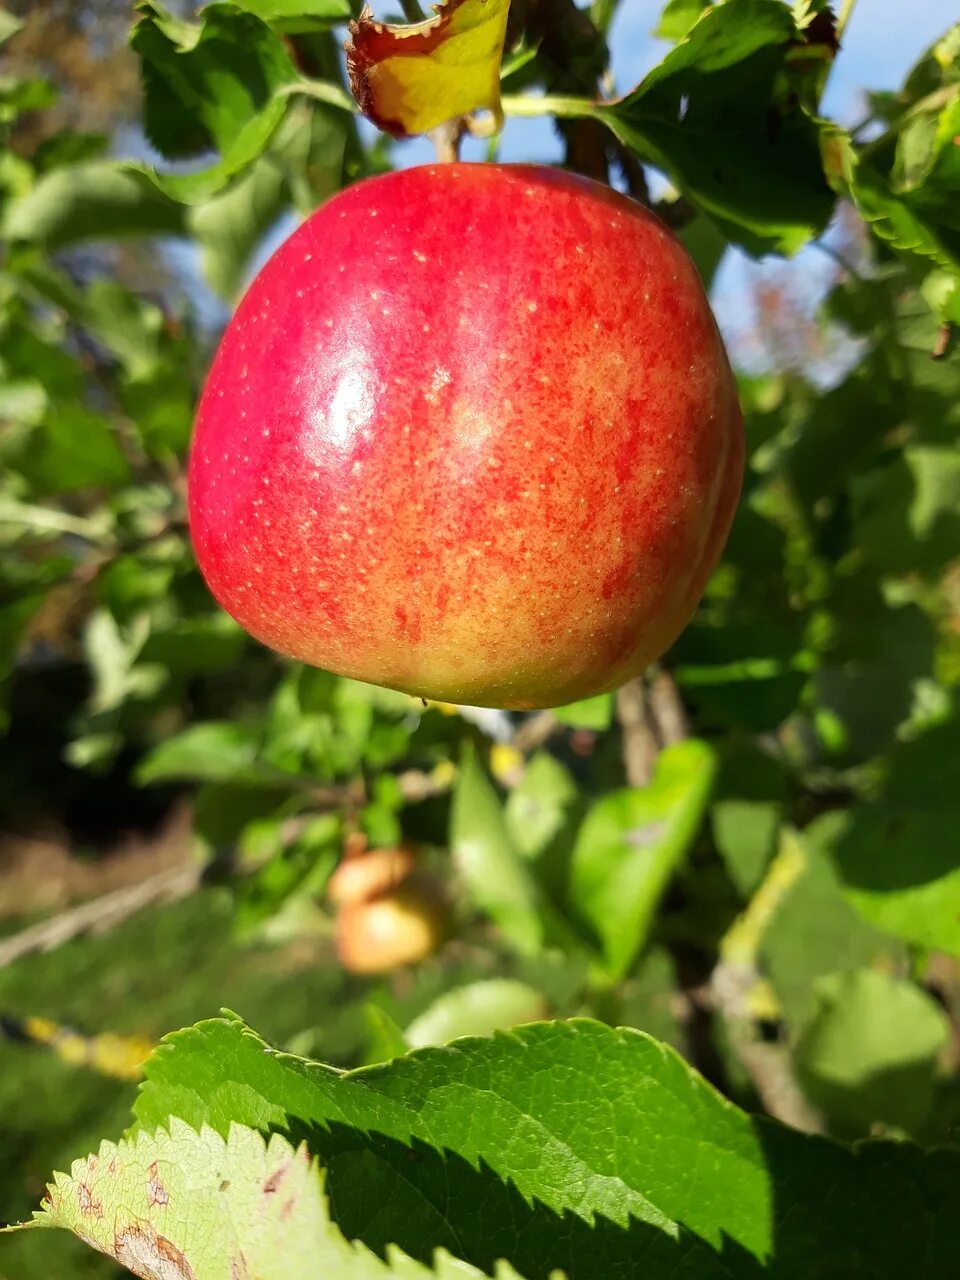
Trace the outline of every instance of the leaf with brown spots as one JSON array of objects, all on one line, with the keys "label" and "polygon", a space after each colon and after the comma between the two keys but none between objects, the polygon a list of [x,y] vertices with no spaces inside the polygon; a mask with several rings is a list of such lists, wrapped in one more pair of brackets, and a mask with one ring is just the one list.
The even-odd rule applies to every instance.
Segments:
[{"label": "leaf with brown spots", "polygon": [[505,37],[509,0],[450,0],[435,6],[435,16],[423,22],[403,27],[376,22],[368,6],[351,26],[346,49],[351,88],[362,112],[381,129],[398,137],[423,134],[445,122],[481,110],[490,110],[498,122],[501,117],[500,94],[500,67]]},{"label": "leaf with brown spots", "polygon": [[[439,1252],[432,1270],[394,1250],[385,1261],[361,1246],[348,1242],[329,1218],[322,1174],[304,1146],[296,1150],[278,1133],[267,1141],[255,1130],[233,1124],[226,1140],[207,1126],[199,1133],[174,1117],[168,1129],[115,1143],[103,1142],[98,1153],[74,1162],[69,1175],[56,1174],[41,1209],[25,1227],[64,1227],[144,1280],[349,1280],[483,1280],[481,1271]],[[500,1280],[519,1280],[514,1271],[501,1265],[496,1273]]]}]

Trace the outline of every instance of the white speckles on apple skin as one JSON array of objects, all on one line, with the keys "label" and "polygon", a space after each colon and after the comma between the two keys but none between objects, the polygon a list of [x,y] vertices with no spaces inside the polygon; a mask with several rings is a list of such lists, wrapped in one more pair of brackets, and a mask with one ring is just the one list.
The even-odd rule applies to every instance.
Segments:
[{"label": "white speckles on apple skin", "polygon": [[[454,701],[507,706],[547,705],[610,687],[662,649],[688,617],[723,539],[739,480],[739,418],[725,361],[706,303],[674,241],[645,213],[600,188],[592,223],[582,208],[590,183],[528,169],[500,170],[540,197],[525,204],[483,185],[496,170],[472,164],[454,175],[437,168],[421,219],[409,219],[413,187],[428,171],[414,170],[351,187],[302,227],[274,259],[281,273],[266,307],[255,282],[218,356],[204,400],[191,470],[191,519],[200,562],[218,596],[249,630],[276,648],[350,675]],[[213,505],[222,451],[226,465],[239,470]],[[241,423],[235,408],[238,394],[251,412]],[[230,443],[218,451],[203,442],[220,436]],[[517,214],[508,228],[501,213],[506,204]],[[499,287],[492,261],[511,288]]]}]

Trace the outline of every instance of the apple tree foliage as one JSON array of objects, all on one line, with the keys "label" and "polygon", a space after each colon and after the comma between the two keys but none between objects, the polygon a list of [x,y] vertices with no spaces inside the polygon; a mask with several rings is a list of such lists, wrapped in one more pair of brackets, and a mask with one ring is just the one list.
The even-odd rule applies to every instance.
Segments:
[{"label": "apple tree foliage", "polygon": [[[744,495],[725,556],[690,627],[638,691],[522,718],[430,705],[282,661],[253,644],[210,600],[192,562],[185,521],[184,466],[195,399],[216,334],[190,286],[151,282],[143,264],[175,249],[227,304],[239,296],[271,230],[347,184],[404,161],[403,145],[359,122],[340,54],[352,0],[215,0],[191,16],[142,0],[130,38],[142,79],[140,159],[120,159],[108,138],[72,128],[24,129],[55,105],[54,85],[14,71],[0,78],[0,421],[0,663],[5,801],[30,788],[22,742],[37,704],[57,717],[68,774],[92,780],[118,770],[167,796],[188,792],[206,874],[228,884],[240,936],[323,927],[322,892],[348,830],[382,846],[406,837],[423,846],[454,904],[455,938],[408,982],[431,998],[370,997],[368,1044],[333,1067],[274,1050],[231,1013],[165,1037],[149,1061],[129,1134],[56,1175],[33,1225],[66,1227],[143,1277],[451,1277],[945,1277],[960,1275],[960,1080],[960,359],[960,26],[945,31],[894,92],[873,94],[856,130],[824,118],[819,103],[848,19],[819,0],[668,0],[657,29],[669,51],[635,88],[614,98],[606,75],[617,1],[543,0],[452,4],[444,17],[466,54],[456,75],[441,66],[439,109],[406,65],[424,129],[468,86],[472,103],[507,116],[555,116],[570,165],[620,182],[642,199],[655,172],[659,213],[679,231],[708,281],[729,245],[753,255],[825,252],[839,262],[818,323],[838,355],[825,377],[791,360],[740,376],[750,452]],[[499,96],[476,31],[485,21],[505,43]],[[0,36],[15,52],[20,20],[0,10]],[[648,746],[648,781],[630,758]],[[139,252],[138,288],[122,264]],[[462,983],[464,948],[479,960]]]}]

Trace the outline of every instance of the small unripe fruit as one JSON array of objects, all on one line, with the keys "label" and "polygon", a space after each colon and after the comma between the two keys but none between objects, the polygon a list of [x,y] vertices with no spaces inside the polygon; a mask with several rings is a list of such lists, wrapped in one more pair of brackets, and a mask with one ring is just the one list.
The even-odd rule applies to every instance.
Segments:
[{"label": "small unripe fruit", "polygon": [[335,938],[336,953],[344,968],[356,974],[380,974],[422,960],[436,949],[445,936],[447,924],[447,912],[442,900],[427,886],[409,881],[395,891],[367,901],[353,903],[342,908],[337,915]]},{"label": "small unripe fruit", "polygon": [[199,564],[216,598],[248,631],[277,650],[332,671],[444,702],[522,709],[560,704],[608,690],[637,674],[670,645],[692,614],[727,537],[742,478],[743,430],[734,381],[701,281],[682,245],[649,211],[613,190],[561,171],[531,166],[444,164],[393,173],[355,184],[314,213],[275,254],[252,285],[223,336],[202,397],[190,463],[190,524]]},{"label": "small unripe fruit", "polygon": [[389,848],[382,848],[346,857],[339,864],[328,882],[326,891],[328,901],[337,908],[375,897],[396,887],[412,873],[416,861],[414,851],[405,845]]}]

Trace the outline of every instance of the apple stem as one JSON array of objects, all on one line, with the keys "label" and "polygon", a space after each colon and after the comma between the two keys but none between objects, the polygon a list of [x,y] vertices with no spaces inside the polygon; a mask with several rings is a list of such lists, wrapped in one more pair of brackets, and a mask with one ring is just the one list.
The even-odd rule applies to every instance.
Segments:
[{"label": "apple stem", "polygon": [[437,161],[441,163],[453,163],[458,161],[460,157],[460,145],[465,129],[463,118],[458,117],[439,126],[430,132],[430,137],[435,149]]}]

